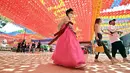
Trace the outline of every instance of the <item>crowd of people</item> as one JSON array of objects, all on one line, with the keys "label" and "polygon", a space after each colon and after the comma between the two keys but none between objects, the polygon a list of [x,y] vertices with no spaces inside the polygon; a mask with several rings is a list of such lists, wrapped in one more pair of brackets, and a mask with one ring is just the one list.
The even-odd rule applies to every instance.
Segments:
[{"label": "crowd of people", "polygon": [[38,43],[34,42],[30,43],[26,43],[26,40],[22,40],[24,41],[18,43],[17,49],[16,52],[21,52],[25,53],[26,52],[30,52],[35,53],[37,51],[38,52],[42,51],[43,52],[48,51],[52,52],[53,51],[51,46],[45,45],[44,43],[44,45],[39,41]]}]

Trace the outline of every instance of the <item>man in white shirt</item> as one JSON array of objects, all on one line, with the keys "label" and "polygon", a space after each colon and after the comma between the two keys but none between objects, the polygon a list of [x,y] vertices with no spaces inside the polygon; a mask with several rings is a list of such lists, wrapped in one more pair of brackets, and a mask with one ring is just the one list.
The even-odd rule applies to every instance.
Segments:
[{"label": "man in white shirt", "polygon": [[115,23],[116,19],[112,19],[114,20],[110,20],[109,23],[110,25],[108,27],[108,31],[112,34],[110,35],[109,36],[110,42],[112,46],[112,56],[115,60],[116,59],[115,56],[117,52],[118,49],[120,53],[123,58],[124,63],[125,62],[126,62],[130,61],[127,59],[126,51],[124,46],[120,39],[120,37],[119,33],[124,33],[120,31],[117,31],[119,30],[115,27]]}]

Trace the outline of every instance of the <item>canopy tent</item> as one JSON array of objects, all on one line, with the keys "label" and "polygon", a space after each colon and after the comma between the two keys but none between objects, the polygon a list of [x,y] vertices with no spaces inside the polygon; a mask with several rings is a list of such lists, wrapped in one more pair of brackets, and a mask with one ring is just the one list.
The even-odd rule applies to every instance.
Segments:
[{"label": "canopy tent", "polygon": [[[77,34],[80,35],[79,39],[84,40],[90,40],[91,30],[91,25],[90,27],[91,21],[88,19],[91,18],[92,6],[92,2],[90,1],[85,0],[83,1],[78,1],[70,0],[72,1],[64,0],[54,0],[56,1],[51,0],[47,1],[49,0],[18,0],[19,1],[13,0],[0,0],[0,7],[1,5],[0,12],[1,14],[13,20],[14,20],[15,23],[20,24],[38,33],[43,35],[44,36],[49,37],[56,32],[57,32],[57,27],[59,20],[61,17],[65,16],[65,10],[70,7],[74,9],[76,15],[74,16],[76,17],[75,21],[75,28],[77,28],[81,30],[82,31],[76,31],[80,33]],[[85,31],[89,30],[89,32],[87,32]],[[87,30],[86,29],[87,27]]]},{"label": "canopy tent", "polygon": [[2,40],[7,40],[7,44],[11,44],[10,45],[14,44],[15,41],[17,41],[17,42],[21,40],[22,39],[17,38],[13,36],[11,36],[3,33],[1,34],[0,35],[0,44],[4,41]]},{"label": "canopy tent", "polygon": [[[59,21],[65,14],[66,9],[70,8],[74,9],[75,15],[75,19],[73,19],[75,30],[80,41],[88,41],[92,40],[93,33],[94,35],[93,27],[95,19],[95,18],[100,17],[103,19],[103,25],[102,25],[104,28],[108,26],[107,24],[110,19],[117,18],[117,23],[119,22],[120,25],[119,25],[124,31],[128,31],[130,29],[126,28],[130,25],[129,21],[130,15],[130,0],[23,0],[0,0],[0,14],[9,18],[15,23],[25,27],[32,30],[37,33],[40,34],[45,37],[52,38],[54,33],[57,32],[57,26]],[[14,34],[16,35],[13,31],[12,34]],[[123,26],[128,26],[124,28]],[[21,29],[20,27],[19,29]]]},{"label": "canopy tent", "polygon": [[13,40],[14,38],[14,37],[3,33],[3,34],[0,35],[0,39],[9,39]]}]

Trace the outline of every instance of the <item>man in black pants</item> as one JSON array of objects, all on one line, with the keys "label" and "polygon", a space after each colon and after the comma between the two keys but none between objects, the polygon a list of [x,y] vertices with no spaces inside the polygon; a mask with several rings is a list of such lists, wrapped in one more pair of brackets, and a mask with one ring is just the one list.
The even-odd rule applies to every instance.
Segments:
[{"label": "man in black pants", "polygon": [[112,19],[114,20],[110,20],[109,23],[110,24],[108,28],[108,31],[113,35],[109,35],[110,40],[112,47],[112,57],[116,60],[117,60],[115,56],[117,52],[118,49],[120,53],[123,58],[124,63],[125,62],[129,62],[129,60],[127,58],[126,52],[125,48],[123,44],[119,38],[120,38],[119,33],[124,33],[120,31],[117,31],[119,30],[115,28],[115,23],[116,19]]},{"label": "man in black pants", "polygon": [[35,51],[36,46],[35,42],[33,42],[31,48],[32,53],[36,52]]}]

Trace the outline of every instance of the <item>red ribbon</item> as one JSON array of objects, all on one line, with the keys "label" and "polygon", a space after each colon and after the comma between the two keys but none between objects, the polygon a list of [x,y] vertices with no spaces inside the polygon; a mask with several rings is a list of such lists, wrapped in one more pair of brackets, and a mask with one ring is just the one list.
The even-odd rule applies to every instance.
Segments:
[{"label": "red ribbon", "polygon": [[66,29],[69,25],[70,24],[74,25],[73,24],[72,22],[68,22],[63,29],[62,29],[53,35],[56,36],[52,41],[47,44],[50,45],[54,42],[64,33]]}]

